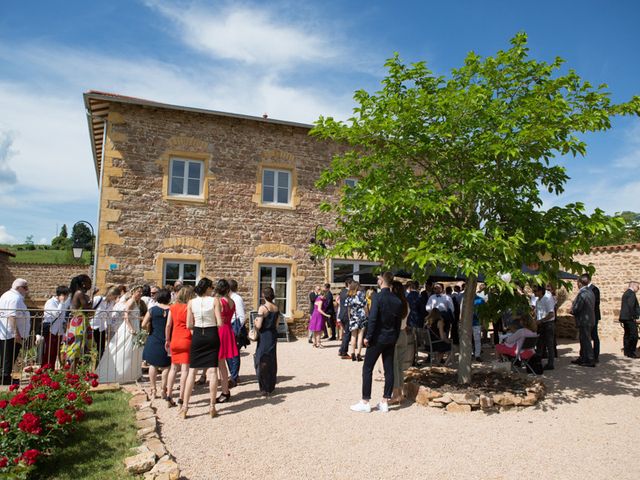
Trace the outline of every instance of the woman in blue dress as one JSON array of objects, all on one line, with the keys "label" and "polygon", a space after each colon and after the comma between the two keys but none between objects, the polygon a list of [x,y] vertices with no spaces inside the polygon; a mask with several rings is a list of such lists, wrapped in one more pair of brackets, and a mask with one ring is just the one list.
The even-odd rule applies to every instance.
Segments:
[{"label": "woman in blue dress", "polygon": [[255,355],[254,359],[255,363],[256,374],[260,390],[263,396],[269,396],[275,388],[277,373],[277,354],[276,356],[278,334],[277,329],[278,320],[280,312],[277,305],[273,303],[275,297],[274,290],[270,287],[265,287],[262,294],[265,302],[259,309],[254,326],[259,332],[259,336]]},{"label": "woman in blue dress", "polygon": [[151,387],[151,398],[156,398],[156,378],[158,370],[161,369],[161,390],[163,397],[165,394],[168,374],[171,361],[165,346],[166,341],[165,334],[166,325],[170,309],[169,304],[171,300],[171,294],[169,290],[165,289],[160,289],[156,297],[157,305],[149,309],[144,318],[142,324],[142,328],[149,330],[149,335],[144,346],[143,354],[143,358],[149,365],[149,375]]}]

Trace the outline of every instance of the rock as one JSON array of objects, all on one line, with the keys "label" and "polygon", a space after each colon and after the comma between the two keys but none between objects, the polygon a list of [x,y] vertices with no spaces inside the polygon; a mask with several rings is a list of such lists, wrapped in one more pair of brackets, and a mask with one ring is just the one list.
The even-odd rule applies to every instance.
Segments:
[{"label": "rock", "polygon": [[146,401],[139,404],[134,407],[137,410],[141,410],[149,408],[151,408],[152,405],[150,401]]},{"label": "rock", "polygon": [[129,401],[129,406],[135,408],[142,403],[147,401],[147,397],[146,394],[135,394]]},{"label": "rock", "polygon": [[146,438],[144,446],[154,453],[158,458],[161,458],[167,454],[166,448],[160,439],[156,437]]},{"label": "rock", "polygon": [[146,419],[154,417],[154,412],[150,408],[146,408],[140,410],[136,412],[136,419],[139,420],[146,420]]},{"label": "rock", "polygon": [[538,401],[538,397],[535,393],[531,392],[528,392],[525,397],[521,399],[521,405],[524,406],[531,406],[535,405]]},{"label": "rock", "polygon": [[437,408],[441,408],[445,407],[445,404],[438,402],[432,401],[428,403],[428,406],[431,407]]},{"label": "rock", "polygon": [[155,430],[157,423],[156,419],[153,415],[152,417],[144,419],[145,420],[138,420],[135,422],[138,429],[152,428]]},{"label": "rock", "polygon": [[417,383],[409,381],[405,381],[404,385],[403,386],[403,395],[411,401],[415,401],[416,399],[417,394],[419,390],[419,386]]},{"label": "rock", "polygon": [[141,453],[131,457],[124,458],[125,469],[130,473],[136,475],[142,474],[150,470],[154,467],[156,458],[155,454],[149,450],[149,452]]},{"label": "rock", "polygon": [[431,400],[441,397],[441,393],[430,389],[430,388],[424,386],[420,386],[415,400],[419,405],[427,406]]},{"label": "rock", "polygon": [[156,475],[155,479],[158,480],[162,479],[173,480],[177,480],[180,476],[180,471],[176,462],[166,455],[159,460],[150,472]]},{"label": "rock", "polygon": [[446,407],[447,412],[454,413],[466,413],[471,412],[471,406],[467,404],[461,405],[457,403],[452,401]]},{"label": "rock", "polygon": [[452,401],[458,404],[463,405],[479,405],[479,398],[477,395],[469,393],[459,394],[461,393],[450,394]]},{"label": "rock", "polygon": [[499,393],[493,395],[493,400],[496,405],[503,406],[510,406],[519,405],[521,402],[521,397],[516,396],[509,392]]},{"label": "rock", "polygon": [[452,402],[452,399],[449,392],[448,394],[448,392],[443,395],[438,397],[436,397],[432,400],[445,404],[447,404]]},{"label": "rock", "polygon": [[480,409],[485,410],[493,408],[494,404],[494,403],[493,399],[489,396],[484,395],[480,395],[479,400]]},{"label": "rock", "polygon": [[130,450],[133,452],[135,452],[134,455],[150,452],[150,450],[147,446],[143,445],[139,445],[141,446],[133,447]]},{"label": "rock", "polygon": [[149,427],[147,428],[143,428],[138,430],[137,433],[137,438],[140,439],[146,438],[150,436],[153,436],[149,434],[154,434],[156,430],[155,427]]}]

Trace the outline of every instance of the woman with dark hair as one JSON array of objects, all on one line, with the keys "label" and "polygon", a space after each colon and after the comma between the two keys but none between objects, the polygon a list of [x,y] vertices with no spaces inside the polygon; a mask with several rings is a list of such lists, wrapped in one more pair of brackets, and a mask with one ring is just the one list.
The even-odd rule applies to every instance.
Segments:
[{"label": "woman with dark hair", "polygon": [[351,333],[351,341],[350,348],[352,361],[363,361],[362,351],[365,329],[367,325],[368,306],[365,294],[361,289],[359,282],[354,281],[350,284],[347,296],[346,303],[348,309],[349,321],[349,326]]},{"label": "woman with dark hair", "polygon": [[160,289],[157,294],[156,298],[157,304],[149,309],[142,322],[142,328],[150,327],[149,335],[144,346],[142,358],[149,366],[149,376],[151,387],[151,399],[156,398],[156,377],[158,369],[161,369],[161,392],[162,398],[167,400],[170,404],[174,403],[171,399],[167,399],[166,394],[166,390],[167,378],[171,361],[165,349],[165,331],[170,310],[169,304],[171,301],[171,291],[164,289]]},{"label": "woman with dark hair", "polygon": [[259,307],[258,314],[255,320],[254,327],[259,333],[254,362],[259,386],[261,394],[269,397],[275,388],[277,376],[277,344],[278,334],[277,330],[278,320],[280,312],[276,304],[273,303],[275,296],[274,290],[270,287],[264,287],[262,294],[265,303]]},{"label": "woman with dark hair", "polygon": [[399,335],[394,352],[394,383],[392,397],[389,401],[390,404],[400,404],[403,398],[402,389],[404,381],[404,371],[411,366],[413,359],[413,355],[408,359],[407,351],[408,347],[407,324],[410,311],[409,305],[405,293],[405,288],[401,282],[394,280],[391,287],[392,293],[396,295],[402,302],[403,308],[402,313],[402,317]]},{"label": "woman with dark hair", "polygon": [[231,322],[235,312],[235,304],[230,295],[231,291],[229,282],[225,279],[218,280],[214,290],[215,294],[214,301],[214,311],[218,327],[218,333],[220,341],[219,359],[223,361],[219,365],[219,369],[222,394],[216,399],[216,403],[222,403],[227,402],[230,398],[229,381],[229,377],[226,360],[238,356],[238,351],[234,334]]},{"label": "woman with dark hair", "polygon": [[80,358],[84,353],[86,341],[89,331],[87,311],[91,306],[91,300],[87,292],[91,289],[92,283],[88,275],[83,274],[72,278],[69,289],[71,300],[70,305],[71,317],[68,323],[65,336],[63,337],[61,349],[61,361],[71,366],[71,370],[74,371]]},{"label": "woman with dark hair", "polygon": [[187,417],[189,402],[195,382],[195,376],[198,369],[205,369],[209,375],[210,401],[210,408],[209,413],[212,418],[218,415],[215,408],[217,390],[220,341],[214,309],[214,298],[210,296],[214,288],[211,280],[205,277],[200,280],[195,288],[196,297],[189,301],[187,308],[187,327],[192,330],[192,339],[190,353],[190,367],[183,398],[184,402],[180,415],[183,419]]},{"label": "woman with dark hair", "polygon": [[142,350],[135,340],[140,330],[140,307],[142,292],[142,286],[134,286],[126,295],[120,307],[114,309],[114,314],[121,318],[121,322],[115,334],[110,340],[105,353],[102,357],[98,366],[97,372],[101,383],[133,383],[142,376]]}]

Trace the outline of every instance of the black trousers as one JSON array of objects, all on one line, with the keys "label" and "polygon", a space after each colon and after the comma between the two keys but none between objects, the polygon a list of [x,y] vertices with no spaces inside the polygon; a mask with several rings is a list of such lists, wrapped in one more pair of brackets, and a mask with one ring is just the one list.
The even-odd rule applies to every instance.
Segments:
[{"label": "black trousers", "polygon": [[371,399],[372,381],[373,372],[377,359],[382,356],[385,380],[383,398],[390,399],[393,393],[394,373],[393,367],[395,347],[395,343],[391,344],[379,344],[371,345],[367,348],[363,364],[363,374],[362,399],[367,401]]},{"label": "black trousers", "polygon": [[351,338],[351,332],[348,328],[348,326],[344,327],[344,323],[343,325],[343,336],[340,348],[339,350],[339,354],[343,355],[347,355],[347,354],[349,350],[349,345]]},{"label": "black trousers", "polygon": [[104,352],[107,338],[107,330],[103,331],[98,330],[94,329],[92,333],[96,348],[98,353],[97,358],[97,362],[98,364]]},{"label": "black trousers", "polygon": [[538,353],[542,358],[546,353],[547,359],[547,363],[550,367],[554,367],[555,351],[555,321],[551,321],[538,324],[538,329],[539,339],[537,347],[538,347]]},{"label": "black trousers", "polygon": [[627,356],[634,356],[637,348],[638,336],[638,328],[635,320],[620,320],[624,328],[624,335],[623,339],[624,355]]},{"label": "black trousers", "polygon": [[594,325],[590,324],[586,325],[579,325],[578,328],[579,332],[580,350],[580,355],[579,359],[582,363],[589,364],[594,364],[594,355],[593,346],[591,340],[591,331]]},{"label": "black trousers", "polygon": [[600,341],[598,331],[598,320],[596,319],[593,327],[591,331],[591,337],[593,344],[594,358],[595,362],[599,360],[600,346]]},{"label": "black trousers", "polygon": [[1,385],[10,385],[12,381],[11,375],[14,363],[19,353],[22,346],[20,343],[16,343],[14,339],[10,339],[6,340],[0,340],[0,363]]},{"label": "black trousers", "polygon": [[331,334],[330,337],[335,340],[337,332],[336,325],[336,319],[335,314],[331,314],[330,318],[327,319],[326,323],[331,330]]}]

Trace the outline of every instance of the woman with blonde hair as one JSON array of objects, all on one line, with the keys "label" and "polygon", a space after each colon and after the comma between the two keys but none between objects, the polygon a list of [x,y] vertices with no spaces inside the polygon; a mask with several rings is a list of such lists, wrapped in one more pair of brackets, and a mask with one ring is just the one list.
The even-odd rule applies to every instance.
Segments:
[{"label": "woman with blonde hair", "polygon": [[176,297],[175,302],[170,307],[170,311],[165,332],[166,340],[165,348],[170,351],[172,363],[168,378],[166,395],[166,399],[170,407],[175,406],[175,403],[172,398],[173,387],[179,366],[181,371],[178,405],[182,405],[183,401],[186,381],[189,371],[190,357],[189,357],[192,339],[192,333],[187,327],[187,305],[195,296],[193,287],[187,285],[180,289]]},{"label": "woman with blonde hair", "polygon": [[361,290],[359,282],[354,281],[350,284],[347,296],[346,303],[348,311],[349,321],[349,326],[351,333],[351,339],[350,348],[352,361],[362,361],[363,358],[361,354],[365,330],[367,323],[368,307],[365,295]]},{"label": "woman with blonde hair", "polygon": [[121,312],[123,320],[114,336],[110,341],[106,351],[99,363],[97,371],[101,383],[133,383],[142,376],[142,348],[135,340],[140,330],[140,302],[142,295],[142,285],[137,285],[126,294],[123,308]]}]

